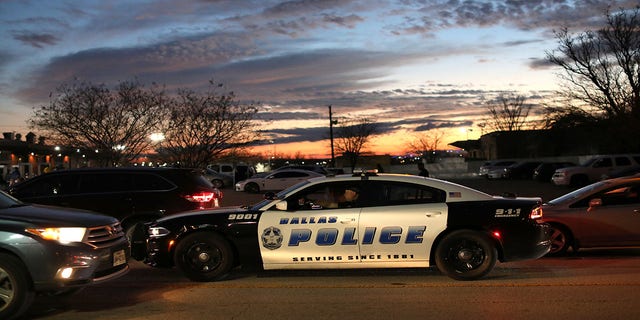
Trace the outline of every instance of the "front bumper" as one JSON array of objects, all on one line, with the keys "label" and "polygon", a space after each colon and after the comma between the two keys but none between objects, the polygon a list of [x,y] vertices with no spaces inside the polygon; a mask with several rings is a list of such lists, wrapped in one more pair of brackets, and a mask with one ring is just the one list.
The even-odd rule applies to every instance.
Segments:
[{"label": "front bumper", "polygon": [[80,287],[93,284],[105,282],[125,275],[129,270],[128,260],[130,256],[130,248],[127,239],[123,238],[120,242],[104,248],[93,248],[85,244],[62,245],[57,243],[41,243],[23,248],[22,252],[24,261],[34,281],[34,287],[36,291],[54,291],[66,288]]},{"label": "front bumper", "polygon": [[144,260],[145,263],[153,267],[171,267],[175,264],[172,258],[172,253],[175,242],[172,237],[157,237],[153,238],[149,237],[146,242],[146,256]]}]

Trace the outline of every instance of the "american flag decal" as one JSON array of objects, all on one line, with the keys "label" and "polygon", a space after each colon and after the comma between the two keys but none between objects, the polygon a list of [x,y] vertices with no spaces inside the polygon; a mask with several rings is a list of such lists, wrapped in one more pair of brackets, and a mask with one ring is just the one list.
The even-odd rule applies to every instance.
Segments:
[{"label": "american flag decal", "polygon": [[453,198],[457,198],[461,197],[461,192],[449,192],[449,197]]}]

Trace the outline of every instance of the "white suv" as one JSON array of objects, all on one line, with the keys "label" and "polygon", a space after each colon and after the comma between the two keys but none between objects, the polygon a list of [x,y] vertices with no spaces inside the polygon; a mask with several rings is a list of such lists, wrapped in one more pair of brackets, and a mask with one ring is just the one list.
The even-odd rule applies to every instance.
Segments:
[{"label": "white suv", "polygon": [[604,175],[609,173],[614,170],[635,166],[640,164],[640,155],[602,155],[600,156],[596,156],[590,159],[582,165],[562,168],[556,170],[552,176],[552,180],[555,185],[583,186],[591,182],[598,181]]}]

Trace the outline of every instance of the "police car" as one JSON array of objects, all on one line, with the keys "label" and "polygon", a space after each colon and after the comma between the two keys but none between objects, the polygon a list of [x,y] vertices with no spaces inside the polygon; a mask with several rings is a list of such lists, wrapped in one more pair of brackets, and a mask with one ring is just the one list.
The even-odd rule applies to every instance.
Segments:
[{"label": "police car", "polygon": [[177,266],[185,276],[194,281],[214,281],[222,278],[234,267],[254,264],[263,270],[295,269],[422,268],[436,266],[443,273],[454,279],[469,280],[481,278],[490,272],[497,261],[504,262],[539,258],[550,250],[550,228],[540,221],[542,214],[540,198],[513,198],[492,196],[464,186],[441,180],[409,175],[363,173],[361,174],[314,178],[291,187],[277,194],[266,194],[264,200],[251,207],[232,207],[201,211],[187,212],[164,217],[141,228],[146,238],[146,263],[158,267]]}]

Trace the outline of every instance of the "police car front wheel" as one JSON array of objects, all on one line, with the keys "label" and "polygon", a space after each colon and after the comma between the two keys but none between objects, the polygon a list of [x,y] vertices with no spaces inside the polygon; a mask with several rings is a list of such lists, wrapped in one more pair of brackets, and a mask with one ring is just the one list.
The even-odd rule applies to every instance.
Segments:
[{"label": "police car front wheel", "polygon": [[219,280],[228,274],[234,264],[232,248],[226,240],[216,234],[208,232],[197,232],[186,237],[177,244],[175,252],[175,261],[177,266],[186,277],[194,281],[212,281]]},{"label": "police car front wheel", "polygon": [[497,258],[497,250],[493,242],[485,235],[479,232],[468,230],[460,230],[447,235],[439,244],[436,250],[435,255],[436,265],[441,272],[454,279],[459,280],[474,280],[482,277],[490,272],[495,265]]}]

